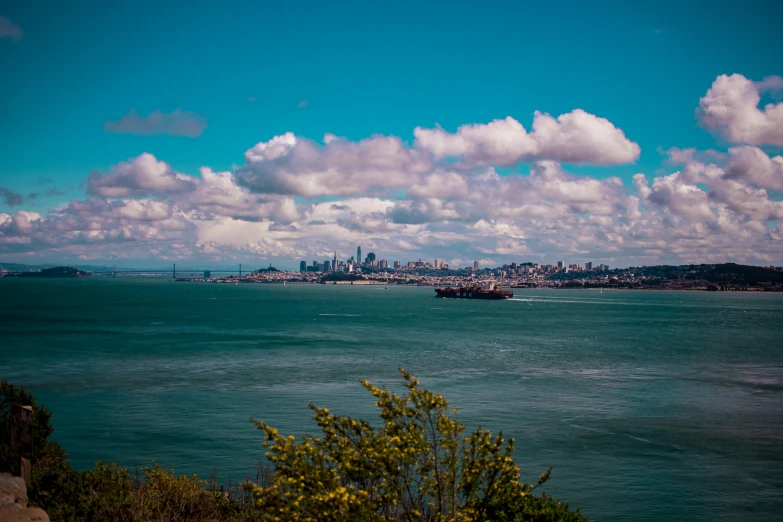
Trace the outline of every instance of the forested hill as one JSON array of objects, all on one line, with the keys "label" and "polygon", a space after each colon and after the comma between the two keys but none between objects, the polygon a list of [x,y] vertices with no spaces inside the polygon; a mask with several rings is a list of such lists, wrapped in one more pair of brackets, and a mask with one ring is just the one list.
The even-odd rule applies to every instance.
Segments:
[{"label": "forested hill", "polygon": [[90,273],[82,271],[72,267],[56,267],[44,269],[38,272],[27,272],[19,273],[16,277],[31,278],[78,278],[89,277]]},{"label": "forested hill", "polygon": [[718,264],[683,265],[677,266],[663,265],[647,267],[632,267],[618,271],[623,272],[634,272],[637,276],[658,277],[669,279],[698,279],[716,283],[721,283],[755,285],[762,283],[783,283],[783,269],[774,267],[767,267],[744,265],[733,263]]}]

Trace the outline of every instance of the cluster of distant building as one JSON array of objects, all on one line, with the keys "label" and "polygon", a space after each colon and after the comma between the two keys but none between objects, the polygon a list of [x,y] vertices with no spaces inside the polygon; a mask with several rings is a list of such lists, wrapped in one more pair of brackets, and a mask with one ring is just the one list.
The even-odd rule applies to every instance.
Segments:
[{"label": "cluster of distant building", "polygon": [[[308,265],[307,261],[300,261],[300,272],[304,273],[309,272],[327,272],[360,273],[364,271],[373,272],[383,270],[414,270],[418,269],[445,270],[449,269],[448,263],[436,258],[433,263],[422,261],[409,261],[403,265],[400,261],[394,261],[391,267],[386,259],[377,259],[375,252],[368,252],[366,257],[362,259],[361,246],[358,246],[356,257],[351,256],[348,260],[339,260],[336,251],[332,259],[321,262],[317,260]],[[474,261],[472,271],[479,271],[479,261]],[[464,269],[471,270],[471,266]]]},{"label": "cluster of distant building", "polygon": [[504,265],[495,269],[495,275],[502,276],[527,276],[539,274],[544,275],[549,275],[557,273],[586,272],[606,272],[611,268],[606,264],[600,264],[596,266],[591,262],[586,262],[583,268],[578,264],[572,264],[566,265],[563,261],[559,261],[554,265],[544,265],[537,263],[524,263],[520,264],[514,263]]},{"label": "cluster of distant building", "polygon": [[[424,270],[455,270],[467,272],[479,272],[479,261],[474,261],[472,266],[454,269],[450,269],[449,264],[440,259],[434,259],[434,264],[427,261],[409,261],[404,264],[399,261],[394,261],[391,267],[386,259],[377,259],[375,252],[368,252],[366,257],[362,258],[361,246],[358,246],[356,256],[343,260],[338,259],[337,251],[331,260],[318,261],[314,260],[310,265],[304,260],[300,261],[300,273],[327,273],[331,272],[350,273],[375,272],[393,270],[407,270],[411,271]],[[607,264],[601,264],[594,268],[592,262],[586,262],[584,268],[577,264],[565,265],[563,261],[558,261],[556,265],[545,265],[529,263],[504,265],[495,269],[498,276],[529,275],[540,273],[549,274],[559,272],[591,271],[595,270],[604,271],[610,270]]]}]

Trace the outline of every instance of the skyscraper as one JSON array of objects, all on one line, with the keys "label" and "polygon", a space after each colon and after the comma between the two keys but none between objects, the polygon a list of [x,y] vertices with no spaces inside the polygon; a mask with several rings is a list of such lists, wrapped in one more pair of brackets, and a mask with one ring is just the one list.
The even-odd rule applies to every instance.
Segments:
[{"label": "skyscraper", "polygon": [[306,272],[307,266],[307,265],[306,261],[301,261],[300,264],[300,272]]},{"label": "skyscraper", "polygon": [[478,271],[479,269],[479,263],[478,261],[474,261],[473,266],[473,271]]},{"label": "skyscraper", "polygon": [[361,250],[361,246],[358,246],[357,249],[356,263],[361,264],[362,262]]},{"label": "skyscraper", "polygon": [[336,250],[335,252],[332,265],[332,271],[336,271],[337,269],[337,263],[338,265]]},{"label": "skyscraper", "polygon": [[564,262],[562,261],[558,261],[557,263],[557,267],[560,268],[564,268]]}]

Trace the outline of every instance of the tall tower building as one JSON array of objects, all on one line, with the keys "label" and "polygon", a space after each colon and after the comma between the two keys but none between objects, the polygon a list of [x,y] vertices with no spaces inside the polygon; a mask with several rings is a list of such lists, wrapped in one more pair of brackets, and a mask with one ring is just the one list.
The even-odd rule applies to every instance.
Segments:
[{"label": "tall tower building", "polygon": [[357,249],[357,254],[356,259],[357,263],[361,265],[362,264],[361,247],[362,246],[358,246]]},{"label": "tall tower building", "polygon": [[337,270],[337,264],[338,264],[337,260],[337,256],[336,251],[335,252],[332,265],[332,270],[333,272]]},{"label": "tall tower building", "polygon": [[300,264],[300,272],[306,272],[307,266],[307,265],[306,261],[301,261]]},{"label": "tall tower building", "polygon": [[474,261],[473,266],[473,271],[478,271],[479,269],[479,263],[478,261]]}]

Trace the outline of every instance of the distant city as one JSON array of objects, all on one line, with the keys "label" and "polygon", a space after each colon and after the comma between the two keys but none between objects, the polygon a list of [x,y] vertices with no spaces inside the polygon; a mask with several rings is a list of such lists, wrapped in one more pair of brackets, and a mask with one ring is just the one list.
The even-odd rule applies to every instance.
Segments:
[{"label": "distant city", "polygon": [[740,265],[732,263],[671,266],[663,265],[611,269],[609,265],[603,263],[596,265],[589,260],[583,265],[558,261],[554,265],[528,262],[506,264],[494,267],[480,267],[479,261],[474,261],[471,266],[451,267],[441,259],[435,258],[433,262],[420,260],[404,262],[394,261],[391,267],[386,259],[377,259],[375,252],[369,252],[363,259],[360,245],[355,256],[342,261],[335,252],[331,260],[306,262],[301,260],[299,274],[288,272],[271,273],[268,269],[254,276],[267,281],[292,280],[333,284],[413,284],[425,286],[459,286],[491,281],[499,285],[515,288],[618,288],[688,290],[738,290],[783,291],[783,268]]},{"label": "distant city", "polygon": [[513,288],[628,288],[635,289],[783,291],[783,267],[730,264],[659,265],[611,269],[609,265],[586,262],[583,266],[558,260],[554,265],[529,262],[511,263],[493,267],[481,267],[478,260],[465,267],[450,267],[448,263],[436,258],[432,262],[420,260],[403,262],[393,261],[391,268],[387,260],[378,258],[373,251],[363,257],[360,245],[355,255],[341,260],[336,251],[330,260],[300,261],[299,271],[280,270],[272,266],[256,269],[241,264],[219,269],[187,268],[174,264],[154,269],[142,269],[81,265],[70,267],[0,263],[0,277],[170,277],[177,281],[227,283],[306,283],[368,285],[406,285],[452,287],[489,284]]},{"label": "distant city", "polygon": [[[345,260],[339,259],[336,250],[333,258],[322,261],[315,260],[310,264],[304,260],[300,261],[300,272],[327,273],[331,272],[351,274],[374,273],[381,271],[451,270],[461,272],[470,272],[475,273],[480,271],[479,261],[474,261],[472,265],[461,268],[450,268],[448,264],[441,259],[435,258],[433,263],[420,259],[403,263],[394,260],[390,268],[388,260],[382,259],[378,260],[374,252],[368,252],[363,260],[361,246],[357,246],[356,256]],[[586,262],[583,268],[578,264],[569,264],[567,267],[563,261],[559,261],[554,265],[545,265],[529,263],[518,264],[514,263],[502,265],[496,275],[500,276],[529,275],[540,273],[550,274],[559,272],[590,271],[594,269],[592,262]],[[594,267],[598,270],[603,271],[609,270],[609,265],[601,264]]]},{"label": "distant city", "polygon": [[[362,246],[357,246],[356,251],[356,257],[352,256],[344,260],[338,258],[336,250],[333,258],[322,261],[315,260],[310,264],[304,260],[299,262],[299,271],[304,273],[311,272],[338,272],[348,274],[375,273],[381,271],[410,270],[454,270],[462,272],[479,272],[479,261],[473,261],[473,265],[462,268],[450,268],[448,263],[437,258],[432,262],[419,260],[406,262],[394,261],[390,267],[387,260],[377,258],[374,252],[368,252],[366,257],[362,260]],[[527,275],[539,272],[547,273],[588,271],[593,270],[593,262],[587,261],[584,267],[577,264],[569,264],[567,267],[563,261],[559,261],[554,265],[542,265],[538,263],[514,263],[503,265],[497,275],[503,276],[512,275]],[[594,267],[598,270],[604,271],[609,270],[609,265],[601,264]]]}]

